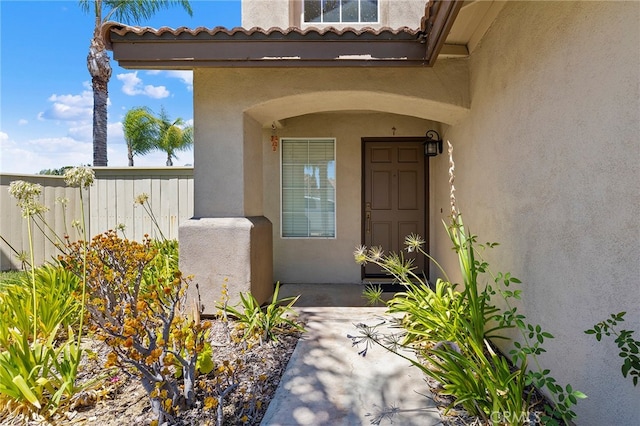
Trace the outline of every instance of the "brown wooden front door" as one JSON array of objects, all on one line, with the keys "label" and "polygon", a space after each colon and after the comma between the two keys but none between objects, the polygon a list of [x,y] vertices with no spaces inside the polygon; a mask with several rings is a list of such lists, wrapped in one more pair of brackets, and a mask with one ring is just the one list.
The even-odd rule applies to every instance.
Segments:
[{"label": "brown wooden front door", "polygon": [[[381,246],[386,253],[403,251],[404,259],[413,258],[417,273],[421,274],[426,271],[426,258],[422,255],[416,256],[416,253],[408,253],[405,249],[404,240],[407,235],[417,234],[426,240],[426,187],[426,163],[423,141],[418,138],[393,138],[384,140],[376,139],[364,139],[363,190],[363,244],[368,247]],[[363,273],[365,277],[381,277],[385,275],[381,268],[373,264],[366,264]]]}]

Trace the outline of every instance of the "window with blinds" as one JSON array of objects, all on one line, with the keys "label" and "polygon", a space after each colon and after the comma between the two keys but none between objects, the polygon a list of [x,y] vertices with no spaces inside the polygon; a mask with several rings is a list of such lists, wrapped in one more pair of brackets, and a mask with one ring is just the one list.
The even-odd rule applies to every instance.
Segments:
[{"label": "window with blinds", "polygon": [[281,235],[285,238],[335,238],[336,234],[335,219],[335,197],[336,179],[335,156],[335,139],[282,139],[281,144]]},{"label": "window with blinds", "polygon": [[304,0],[304,22],[311,23],[374,23],[378,22],[379,9],[378,0]]}]

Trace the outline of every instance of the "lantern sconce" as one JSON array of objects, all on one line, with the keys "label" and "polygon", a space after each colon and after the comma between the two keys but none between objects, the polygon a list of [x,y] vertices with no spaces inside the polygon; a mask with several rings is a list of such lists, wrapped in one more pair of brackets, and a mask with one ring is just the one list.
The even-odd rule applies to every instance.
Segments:
[{"label": "lantern sconce", "polygon": [[439,135],[437,131],[433,130],[426,131],[426,139],[424,145],[425,155],[432,157],[443,153],[443,142]]}]

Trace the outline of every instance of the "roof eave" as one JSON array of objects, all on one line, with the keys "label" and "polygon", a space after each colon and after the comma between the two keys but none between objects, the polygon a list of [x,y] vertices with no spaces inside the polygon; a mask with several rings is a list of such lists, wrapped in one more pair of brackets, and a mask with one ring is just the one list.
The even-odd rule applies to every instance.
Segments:
[{"label": "roof eave", "polygon": [[421,30],[405,28],[396,29],[384,28],[376,30],[369,28],[360,29],[310,28],[303,30],[295,28],[284,29],[236,28],[230,30],[219,27],[209,30],[204,28],[190,29],[183,27],[177,29],[132,27],[113,22],[104,23],[102,33],[107,48],[113,52],[113,57],[123,68],[140,69],[190,69],[202,67],[416,67],[433,66],[456,16],[462,5],[462,0],[438,0],[434,2],[427,2]]},{"label": "roof eave", "polygon": [[292,40],[272,40],[268,42],[252,40],[217,40],[211,43],[206,40],[156,39],[132,41],[128,35],[120,39],[112,37],[111,42],[114,59],[124,68],[161,68],[186,69],[198,67],[269,67],[376,66],[425,66],[424,45],[415,40],[340,40]]},{"label": "roof eave", "polygon": [[425,14],[421,21],[421,31],[425,34],[426,42],[426,53],[425,57],[427,66],[433,66],[441,51],[445,43],[447,37],[465,0],[437,0],[427,2],[425,8]]}]

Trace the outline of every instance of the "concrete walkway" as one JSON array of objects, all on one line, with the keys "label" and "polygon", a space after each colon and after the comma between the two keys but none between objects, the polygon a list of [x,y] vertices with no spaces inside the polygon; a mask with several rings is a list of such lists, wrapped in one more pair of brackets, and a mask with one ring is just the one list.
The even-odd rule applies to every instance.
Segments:
[{"label": "concrete walkway", "polygon": [[299,342],[290,360],[275,395],[270,404],[261,424],[267,426],[314,425],[407,425],[426,426],[439,424],[442,418],[430,398],[431,394],[421,372],[408,361],[377,346],[369,348],[364,358],[357,353],[366,346],[352,346],[352,341],[346,335],[359,335],[355,324],[362,323],[373,325],[383,322],[384,308],[363,307],[362,285],[296,285],[281,287],[281,297],[302,294],[301,298],[295,306],[308,331]]}]

